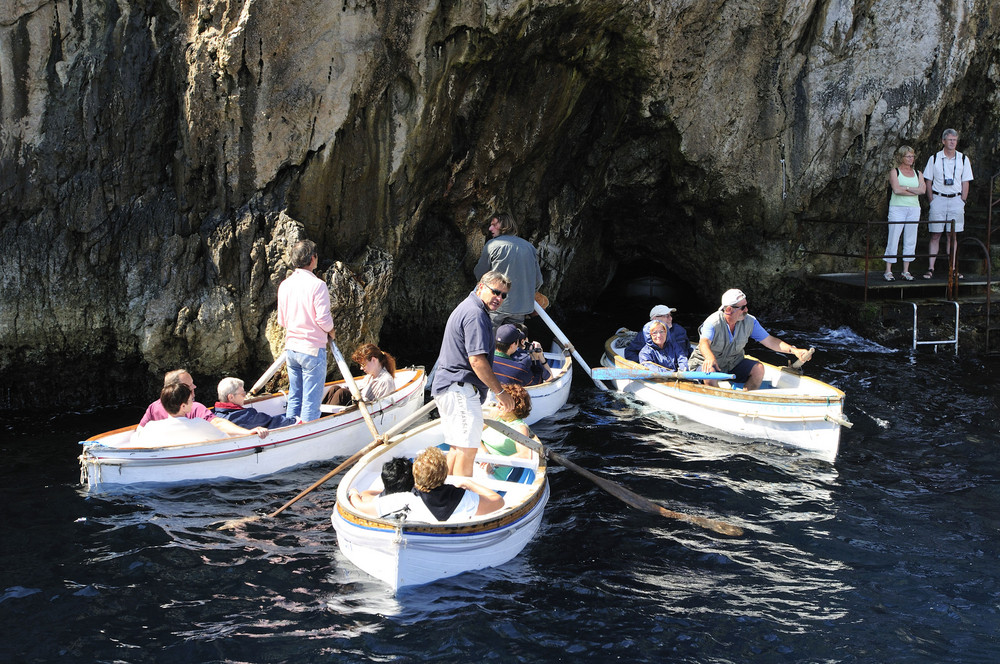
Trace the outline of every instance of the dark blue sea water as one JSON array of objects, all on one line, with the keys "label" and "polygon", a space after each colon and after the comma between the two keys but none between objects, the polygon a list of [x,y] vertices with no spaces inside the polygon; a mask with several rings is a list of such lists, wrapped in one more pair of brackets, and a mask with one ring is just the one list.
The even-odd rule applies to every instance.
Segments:
[{"label": "dark blue sea water", "polygon": [[818,351],[806,371],[845,390],[852,429],[844,432],[840,455],[832,465],[765,442],[726,440],[630,399],[597,392],[579,373],[569,409],[537,432],[564,456],[676,511],[720,519],[745,528],[744,537],[725,537],[687,524],[634,511],[569,471],[557,468],[551,474],[552,494],[542,528],[521,556],[507,565],[404,591],[395,596],[340,555],[329,519],[334,483],[277,517],[228,533],[213,529],[216,521],[275,509],[331,467],[304,468],[255,482],[226,482],[113,496],[88,495],[78,484],[78,439],[135,421],[145,403],[60,415],[15,414],[3,424],[0,493],[4,529],[0,551],[0,661],[23,662],[990,662],[1000,660],[1000,442],[997,401],[999,365],[927,350],[915,354],[881,347],[844,329],[805,331],[771,326],[774,333]]}]

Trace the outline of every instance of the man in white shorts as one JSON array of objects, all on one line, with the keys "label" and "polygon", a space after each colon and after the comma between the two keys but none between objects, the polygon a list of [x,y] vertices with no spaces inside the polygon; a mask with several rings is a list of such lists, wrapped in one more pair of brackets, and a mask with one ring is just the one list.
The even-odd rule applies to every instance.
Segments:
[{"label": "man in white shorts", "polygon": [[[924,178],[927,184],[927,197],[930,204],[929,217],[929,268],[922,278],[927,279],[933,278],[936,255],[939,249],[941,234],[950,230],[947,220],[954,220],[955,233],[964,231],[964,221],[965,203],[969,194],[969,183],[973,178],[972,167],[968,157],[957,151],[958,133],[955,129],[948,128],[942,134],[943,149],[929,159],[923,172]],[[950,232],[946,237],[946,249],[949,256],[957,247],[952,246]],[[962,279],[964,275],[957,273],[957,278]]]},{"label": "man in white shorts", "polygon": [[441,416],[446,441],[450,446],[447,462],[449,474],[471,478],[483,428],[482,404],[485,400],[487,390],[493,391],[502,410],[506,411],[513,407],[513,400],[500,383],[492,369],[495,341],[489,313],[498,309],[510,290],[510,281],[502,274],[491,271],[484,274],[474,290],[453,310],[447,322],[431,390]]}]

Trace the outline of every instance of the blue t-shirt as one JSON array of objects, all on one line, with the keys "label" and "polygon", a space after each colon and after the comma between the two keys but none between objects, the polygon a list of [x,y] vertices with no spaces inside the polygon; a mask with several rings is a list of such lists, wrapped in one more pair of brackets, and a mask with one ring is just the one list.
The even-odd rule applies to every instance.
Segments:
[{"label": "blue t-shirt", "polygon": [[543,381],[543,370],[540,364],[536,364],[532,361],[530,353],[522,349],[518,349],[510,357],[496,350],[494,357],[493,370],[501,384],[518,384],[524,386],[540,385]]},{"label": "blue t-shirt", "polygon": [[469,357],[475,355],[485,355],[492,367],[495,344],[492,325],[487,308],[474,291],[453,310],[446,324],[431,390],[432,396],[437,396],[453,383],[460,382],[468,382],[480,388],[480,399],[484,399],[488,388],[478,377],[472,369]]}]

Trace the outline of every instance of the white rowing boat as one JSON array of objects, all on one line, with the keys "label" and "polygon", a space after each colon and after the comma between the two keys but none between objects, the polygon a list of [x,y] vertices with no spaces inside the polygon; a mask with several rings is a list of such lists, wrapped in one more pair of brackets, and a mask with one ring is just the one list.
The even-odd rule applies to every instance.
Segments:
[{"label": "white rowing boat", "polygon": [[[843,412],[845,394],[840,390],[819,380],[781,369],[762,361],[766,373],[760,390],[743,391],[740,385],[720,380],[718,388],[687,380],[622,378],[614,381],[618,390],[634,394],[636,398],[656,407],[724,432],[747,438],[775,441],[806,450],[818,457],[831,461],[836,457],[842,426],[851,426]],[[642,365],[625,359],[624,352],[634,333],[623,329],[606,342],[602,365],[606,367],[642,371]]]},{"label": "white rowing boat", "polygon": [[[254,434],[208,441],[170,445],[144,446],[133,444],[131,440],[135,425],[97,435],[82,442],[83,451],[79,458],[81,466],[81,483],[91,490],[111,490],[127,485],[150,483],[196,482],[219,478],[249,479],[277,472],[303,464],[347,456],[356,452],[372,440],[372,435],[359,409],[323,405],[323,416],[314,421],[271,430],[264,440]],[[423,367],[396,370],[396,391],[390,395],[368,406],[375,425],[382,432],[422,406],[425,377]],[[279,393],[248,400],[245,404],[270,415],[284,414],[288,395]],[[327,383],[326,392],[342,385],[342,381]]]},{"label": "white rowing boat", "polygon": [[404,512],[379,518],[364,515],[350,504],[347,493],[353,488],[363,491],[382,488],[380,474],[383,463],[395,457],[413,458],[423,449],[444,443],[439,419],[397,436],[391,444],[374,449],[362,458],[345,476],[338,486],[336,505],[331,517],[341,551],[356,566],[396,590],[402,587],[420,585],[474,570],[501,565],[517,556],[537,531],[549,496],[545,460],[536,453],[529,460],[479,453],[476,460],[500,466],[526,467],[531,471],[525,479],[527,483],[502,481],[485,477],[479,463],[473,480],[498,492],[504,497],[505,506],[496,512],[456,522],[432,523],[408,521]]}]

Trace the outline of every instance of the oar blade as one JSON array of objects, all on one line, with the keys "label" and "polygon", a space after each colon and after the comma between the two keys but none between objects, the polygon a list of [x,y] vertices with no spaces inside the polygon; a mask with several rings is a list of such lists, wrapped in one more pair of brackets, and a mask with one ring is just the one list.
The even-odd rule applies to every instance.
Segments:
[{"label": "oar blade", "polygon": [[594,378],[602,380],[658,380],[671,379],[694,380],[733,380],[736,375],[720,372],[689,371],[659,372],[650,370],[606,367],[597,367],[592,370]]}]

